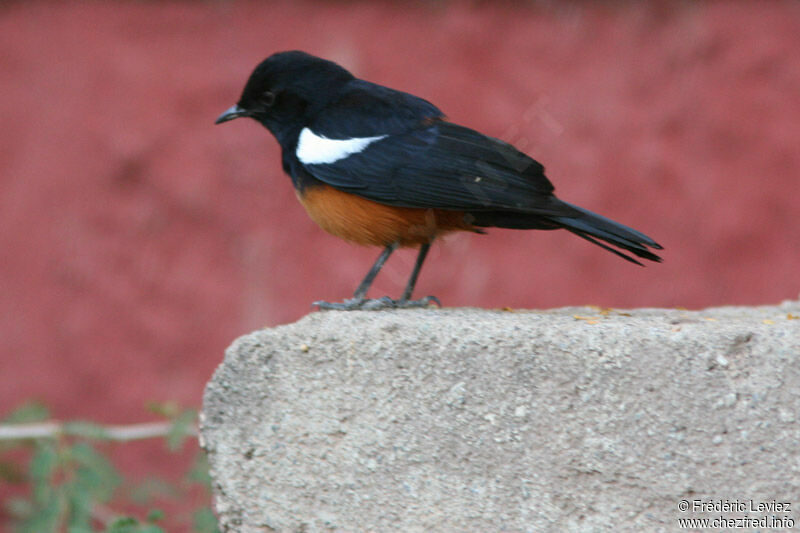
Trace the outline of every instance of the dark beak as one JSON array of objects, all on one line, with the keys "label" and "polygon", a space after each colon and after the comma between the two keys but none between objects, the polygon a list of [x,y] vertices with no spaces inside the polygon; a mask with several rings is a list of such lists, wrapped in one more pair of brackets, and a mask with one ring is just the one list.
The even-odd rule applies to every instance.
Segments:
[{"label": "dark beak", "polygon": [[232,106],[221,114],[215,121],[215,124],[219,124],[241,117],[250,116],[250,112],[242,108],[237,104]]}]

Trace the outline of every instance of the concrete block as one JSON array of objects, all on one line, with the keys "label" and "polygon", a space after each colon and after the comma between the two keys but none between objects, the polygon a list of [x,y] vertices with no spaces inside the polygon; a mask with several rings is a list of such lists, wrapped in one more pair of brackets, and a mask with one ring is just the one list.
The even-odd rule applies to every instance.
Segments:
[{"label": "concrete block", "polygon": [[[202,419],[202,441],[210,456],[217,511],[225,531],[420,531],[566,531],[676,531],[685,518],[800,519],[800,307],[800,301],[777,306],[716,308],[699,311],[644,309],[626,311],[583,308],[512,312],[461,308],[366,312],[316,312],[293,324],[255,332],[235,341],[206,389]],[[738,503],[756,506],[744,511]]]}]

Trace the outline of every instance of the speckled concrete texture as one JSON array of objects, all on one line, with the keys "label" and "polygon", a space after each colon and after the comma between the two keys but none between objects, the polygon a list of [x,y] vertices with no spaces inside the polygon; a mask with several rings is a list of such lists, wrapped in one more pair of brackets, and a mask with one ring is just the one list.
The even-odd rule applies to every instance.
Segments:
[{"label": "speckled concrete texture", "polygon": [[[206,389],[201,434],[211,462],[217,510],[226,531],[675,531],[680,518],[700,518],[716,514],[679,510],[680,501],[744,500],[790,502],[800,493],[800,425],[800,301],[770,307],[727,307],[696,311],[648,309],[626,311],[594,308],[565,308],[547,311],[490,311],[464,308],[374,312],[323,312],[310,314],[296,323],[253,333],[235,341]],[[793,506],[791,512],[771,514],[797,519]]]}]

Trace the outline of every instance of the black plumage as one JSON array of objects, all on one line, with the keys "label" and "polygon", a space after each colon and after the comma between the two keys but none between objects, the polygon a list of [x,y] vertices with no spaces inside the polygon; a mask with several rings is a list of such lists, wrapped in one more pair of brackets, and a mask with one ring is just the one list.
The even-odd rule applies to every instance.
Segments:
[{"label": "black plumage", "polygon": [[[259,65],[249,79],[238,103],[218,118],[217,123],[244,116],[258,120],[274,134],[282,148],[283,167],[290,176],[309,214],[328,231],[356,242],[385,245],[386,249],[349,304],[326,304],[338,308],[363,308],[365,291],[390,252],[398,246],[419,244],[422,248],[416,267],[400,303],[407,302],[430,242],[439,234],[460,230],[480,231],[484,227],[523,229],[564,229],[629,261],[640,264],[633,256],[654,261],[662,260],[649,249],[661,249],[660,245],[640,232],[557,198],[542,165],[510,144],[450,122],[436,106],[419,97],[359,79],[335,63],[297,51],[274,54]],[[370,217],[375,217],[375,227],[370,228]],[[393,229],[392,224],[408,226]]]}]

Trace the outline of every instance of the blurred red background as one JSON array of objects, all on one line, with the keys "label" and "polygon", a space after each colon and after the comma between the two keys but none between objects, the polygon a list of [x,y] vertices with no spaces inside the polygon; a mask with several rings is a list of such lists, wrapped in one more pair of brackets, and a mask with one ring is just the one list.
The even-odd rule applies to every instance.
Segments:
[{"label": "blurred red background", "polygon": [[[797,298],[800,290],[800,193],[800,3],[730,1],[726,2],[515,3],[253,2],[6,3],[0,6],[0,281],[0,416],[24,399],[38,398],[53,406],[56,416],[132,423],[149,417],[141,406],[150,399],[199,406],[203,387],[232,339],[256,328],[294,321],[309,312],[312,300],[347,298],[380,251],[355,247],[325,234],[306,217],[280,167],[278,145],[268,132],[251,120],[212,126],[218,114],[235,102],[253,66],[276,50],[299,49],[340,62],[360,77],[419,95],[437,104],[453,120],[510,142],[544,163],[560,197],[641,230],[663,244],[665,263],[639,268],[564,232],[490,231],[490,236],[456,235],[435,246],[422,274],[416,295],[436,294],[446,306],[541,308],[583,304],[617,307],[767,304]],[[392,259],[374,285],[373,295],[399,295],[415,256],[406,250]]]}]

